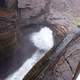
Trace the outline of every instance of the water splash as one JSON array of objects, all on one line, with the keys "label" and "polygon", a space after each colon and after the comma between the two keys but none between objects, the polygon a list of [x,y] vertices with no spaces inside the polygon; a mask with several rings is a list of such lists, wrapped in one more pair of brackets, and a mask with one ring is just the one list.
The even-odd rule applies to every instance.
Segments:
[{"label": "water splash", "polygon": [[48,27],[45,27],[41,28],[42,29],[38,32],[36,32],[32,33],[31,38],[31,40],[37,48],[43,50],[47,50],[51,49],[54,45],[53,34],[52,29],[51,31]]},{"label": "water splash", "polygon": [[80,74],[79,74],[76,80],[80,80]]},{"label": "water splash", "polygon": [[[37,62],[46,54],[46,52],[54,46],[53,34],[51,33],[53,33],[52,30],[51,31],[48,27],[45,27],[41,28],[42,29],[38,32],[32,33],[30,37],[30,39],[37,48],[39,48],[34,52],[36,53],[33,53],[32,57],[26,60],[22,66],[16,71],[12,74],[8,76],[5,80],[23,80],[24,76],[28,73]],[[41,51],[42,50],[44,51]]]},{"label": "water splash", "polygon": [[45,54],[46,53],[41,54],[41,53],[38,49],[32,56],[31,58],[27,59],[21,67],[15,72],[7,77],[5,80],[23,80],[24,77],[32,68]]}]

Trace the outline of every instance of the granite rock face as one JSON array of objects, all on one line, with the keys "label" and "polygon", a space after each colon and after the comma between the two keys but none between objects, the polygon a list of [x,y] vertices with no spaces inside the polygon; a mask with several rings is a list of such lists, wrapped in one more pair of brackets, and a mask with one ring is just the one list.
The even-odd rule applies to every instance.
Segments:
[{"label": "granite rock face", "polygon": [[[22,19],[23,22],[26,22],[23,24],[32,24],[32,23],[36,24],[40,23],[47,22],[50,24],[54,24],[65,25],[69,27],[73,27],[74,25],[73,26],[72,22],[75,17],[79,17],[80,16],[79,12],[80,14],[80,1],[78,0],[73,1],[75,0],[18,0],[18,8],[20,8],[20,15]],[[77,39],[72,41],[66,50],[65,55],[62,56],[56,65],[54,69],[54,67],[50,67],[49,66],[48,71],[44,72],[46,73],[45,76],[43,72],[37,79],[38,80],[54,80],[52,79],[57,80],[72,80],[72,79],[74,75],[78,64],[80,60],[80,47],[79,43],[80,39],[79,36]],[[58,38],[57,40],[59,40]],[[52,63],[51,65],[53,65]]]},{"label": "granite rock face", "polygon": [[[36,76],[38,77],[34,80],[73,80],[73,78],[76,72],[77,67],[80,61],[80,46],[79,42],[80,44],[80,39],[79,35],[77,36],[76,34],[77,37],[71,41],[63,51],[64,52],[59,53],[61,54],[64,53],[64,55],[62,55],[58,61],[59,62],[55,62],[57,63],[54,62],[55,55],[52,60],[54,61],[50,63],[49,62],[49,66],[46,67],[39,75],[40,76]],[[57,64],[55,66],[54,63]],[[79,33],[80,35],[80,32]]]},{"label": "granite rock face", "polygon": [[70,23],[73,19],[73,17],[78,16],[80,16],[79,11],[80,13],[80,6],[79,8],[80,3],[79,0],[74,0],[76,1],[70,0],[65,1],[67,0],[18,0],[18,8],[20,8],[20,12],[19,12],[22,19],[26,21],[27,25],[29,22],[29,24],[34,23],[38,23],[42,22],[46,20],[51,23],[54,24],[54,23],[61,24],[66,24],[64,25],[70,24]]},{"label": "granite rock face", "polygon": [[22,20],[25,20],[27,24],[36,23],[44,21],[45,15],[48,10],[47,7],[48,9],[48,3],[51,1],[45,0],[18,0],[18,7],[20,11],[19,14],[20,12],[20,18],[21,16]]},{"label": "granite rock face", "polygon": [[41,13],[41,11],[45,8],[47,0],[35,0],[37,1],[33,0],[18,0],[18,8],[21,8],[21,14],[22,18],[30,18],[32,16],[33,17]]},{"label": "granite rock face", "polygon": [[72,78],[73,78],[78,64],[80,60],[80,46],[79,41],[80,43],[80,38],[79,37],[74,41],[72,42],[74,43],[70,43],[70,45],[66,50],[65,55],[61,57],[59,61],[56,65],[55,68],[49,68],[50,71],[46,72],[47,73],[43,79],[40,80],[54,80],[52,79],[57,80],[72,80]]},{"label": "granite rock face", "polygon": [[[42,23],[40,24],[45,23],[46,25],[46,22],[50,24],[57,24],[62,25],[61,28],[59,25],[54,32],[54,28],[53,31],[58,37],[57,36],[56,43],[59,44],[58,42],[61,42],[63,38],[65,33],[67,33],[68,29],[63,28],[63,25],[67,26],[67,27],[71,27],[71,28],[73,27],[71,23],[74,17],[76,17],[80,16],[80,5],[79,7],[80,3],[80,0],[74,0],[76,1],[72,0],[17,0],[19,1],[13,0],[6,0],[7,6],[9,8],[14,9],[16,7],[16,3],[19,10],[18,15],[19,13],[19,19],[21,19],[22,24],[28,25],[29,24],[35,24]],[[80,60],[80,38],[78,38],[80,37],[76,38],[76,40],[74,40],[70,43],[66,49],[65,53],[56,64],[55,67],[52,67],[53,64],[49,64],[52,66],[47,68],[49,69],[44,73],[46,73],[44,76],[42,72],[41,75],[36,79],[39,80],[54,80],[52,79],[57,80],[71,80],[73,77],[75,73],[76,69],[77,66]],[[11,37],[12,36],[9,32],[9,34],[6,35],[6,34],[2,37],[5,38],[9,36],[10,41],[13,41]],[[2,20],[0,20],[2,25],[4,26],[7,24],[2,23]],[[2,34],[3,33],[0,33],[0,37]],[[2,16],[3,14],[4,13],[0,14]],[[13,38],[15,35],[14,33]],[[5,20],[3,21],[4,23],[5,21]],[[2,39],[1,36],[0,38]],[[51,28],[53,28],[52,26]],[[0,46],[1,48],[1,44]],[[33,31],[33,28],[32,29]],[[56,32],[57,31],[59,32]],[[25,41],[26,43],[26,40]],[[24,52],[24,49],[23,50]]]}]

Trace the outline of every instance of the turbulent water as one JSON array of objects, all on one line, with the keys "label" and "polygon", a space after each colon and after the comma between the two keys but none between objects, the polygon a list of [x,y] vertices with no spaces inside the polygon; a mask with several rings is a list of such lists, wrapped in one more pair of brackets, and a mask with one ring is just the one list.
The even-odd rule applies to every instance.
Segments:
[{"label": "turbulent water", "polygon": [[53,36],[52,32],[53,33],[49,28],[45,27],[44,28],[40,28],[42,29],[38,32],[33,33],[31,36],[31,40],[38,49],[44,50],[48,50],[52,48],[54,44]]},{"label": "turbulent water", "polygon": [[39,32],[35,32],[30,35],[30,40],[34,45],[35,46],[38,48],[35,52],[36,53],[33,53],[32,57],[27,59],[21,67],[15,72],[7,77],[5,80],[22,80],[26,74],[30,71],[33,66],[46,54],[46,52],[54,46],[53,34],[52,29],[51,31],[48,27],[44,27],[42,28],[41,28]]},{"label": "turbulent water", "polygon": [[79,74],[76,80],[80,80],[80,72]]}]

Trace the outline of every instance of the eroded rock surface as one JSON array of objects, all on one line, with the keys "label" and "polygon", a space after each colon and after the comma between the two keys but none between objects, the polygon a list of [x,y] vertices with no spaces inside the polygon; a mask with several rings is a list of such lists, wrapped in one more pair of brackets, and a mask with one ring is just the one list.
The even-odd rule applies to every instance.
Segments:
[{"label": "eroded rock surface", "polygon": [[69,25],[73,19],[74,17],[79,16],[80,16],[79,14],[80,10],[80,6],[79,8],[80,3],[79,0],[74,0],[76,1],[70,0],[65,1],[67,0],[18,0],[18,8],[20,9],[20,13],[19,11],[21,18],[25,21],[26,21],[25,25],[26,23],[29,24],[34,23],[38,23],[42,22],[46,20],[51,23],[54,24],[54,23],[61,24]]},{"label": "eroded rock surface", "polygon": [[[38,24],[39,23],[40,24],[40,23],[43,24],[44,23],[46,24],[47,23],[47,24],[51,24],[52,25],[52,24],[59,24],[60,26],[55,27],[55,29],[53,28],[53,26],[51,26],[51,27],[48,25],[53,31],[55,33],[55,35],[57,35],[57,37],[55,36],[55,40],[57,45],[62,42],[61,41],[63,40],[63,38],[65,38],[66,33],[69,31],[69,27],[71,27],[72,29],[73,25],[72,25],[72,21],[74,17],[77,16],[77,17],[80,16],[79,12],[80,13],[80,8],[79,5],[80,5],[80,1],[79,0],[76,0],[74,1],[74,0],[19,0],[17,1],[18,3],[17,6],[19,10],[18,15],[19,15],[19,20],[21,20],[22,23],[21,23],[21,26],[23,24],[23,25],[29,25],[29,24]],[[80,38],[78,37],[78,38],[76,38],[76,40],[74,40],[68,45],[68,47],[65,49],[66,51],[65,51],[65,55],[64,55],[60,58],[60,60],[58,61],[58,63],[56,63],[56,66],[54,67],[52,66],[53,64],[50,64],[51,67],[49,67],[47,71],[45,71],[46,74],[43,73],[41,73],[41,75],[37,78],[37,80],[71,80],[73,78],[75,71],[79,61],[80,61],[80,44],[79,44],[80,43]],[[23,46],[27,46],[31,48],[29,43],[28,44],[27,43],[25,45],[26,39],[21,42],[21,46],[19,46],[19,49],[21,50],[22,49],[22,51],[23,51],[20,56],[21,56],[21,58],[24,58],[26,54],[25,54],[26,53],[26,48],[25,47],[23,47],[23,49],[22,49],[22,44]],[[9,8],[11,8],[15,6],[16,0],[11,1],[11,0],[8,0],[9,2],[7,2]],[[26,36],[29,30],[27,30],[25,28],[22,28],[23,32],[22,31],[21,32],[19,31],[20,36],[21,35],[21,38],[23,36],[23,33],[26,33]],[[17,65],[18,61],[22,61],[20,58],[18,58],[18,55],[20,55],[18,54],[17,56],[14,57],[17,57],[15,58],[14,63],[16,62],[16,65]],[[6,74],[9,74],[7,73],[8,72],[3,70],[3,66],[2,66],[2,71],[4,75],[4,72],[6,72]],[[32,27],[31,29],[31,33],[35,28]],[[0,15],[2,16],[6,14],[3,14],[3,12]],[[67,26],[66,29],[63,26]],[[33,49],[31,50],[32,53],[34,50]],[[25,26],[25,27],[30,27],[30,26]],[[14,64],[11,65],[13,66],[14,65],[16,67]],[[21,66],[22,62],[20,63]],[[6,63],[7,65],[6,66],[8,65],[10,65]],[[17,58],[17,61],[16,61],[16,58]],[[22,27],[24,27],[24,26],[22,26]],[[24,29],[26,30],[24,31]],[[8,69],[6,68],[6,70]],[[20,53],[20,50],[19,53]],[[24,55],[23,55],[24,52]],[[27,33],[26,32],[27,31]],[[23,60],[24,61],[24,59]],[[13,68],[11,67],[11,68]],[[7,0],[6,0],[7,1]],[[10,4],[10,5],[9,4]],[[19,24],[20,25],[20,24]],[[62,25],[62,26],[61,26]],[[19,26],[18,26],[19,27]],[[67,29],[68,28],[68,29]],[[24,43],[24,44],[23,44]],[[29,45],[29,46],[28,45]],[[27,49],[28,50],[28,49]],[[17,53],[17,52],[16,52]],[[22,56],[23,55],[23,56]],[[9,60],[10,61],[10,60]],[[12,63],[12,62],[11,62]],[[5,66],[4,66],[5,67]],[[2,74],[2,73],[1,74]]]},{"label": "eroded rock surface", "polygon": [[49,68],[48,66],[47,70],[45,70],[40,74],[36,80],[38,79],[39,80],[72,80],[76,71],[77,65],[79,64],[80,60],[80,43],[79,45],[80,41],[80,37],[78,37],[80,36],[76,37],[75,41],[74,38],[68,45],[65,49],[64,54],[60,59],[58,62],[58,64],[57,62],[55,66],[54,67],[54,62],[50,63]]}]

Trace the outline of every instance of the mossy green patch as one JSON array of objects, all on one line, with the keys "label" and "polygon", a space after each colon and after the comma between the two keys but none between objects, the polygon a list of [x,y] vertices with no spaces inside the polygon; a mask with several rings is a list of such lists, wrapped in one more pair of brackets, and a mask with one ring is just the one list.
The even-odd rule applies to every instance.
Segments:
[{"label": "mossy green patch", "polygon": [[74,18],[75,19],[71,22],[74,24],[78,26],[80,25],[80,17],[78,17]]}]

